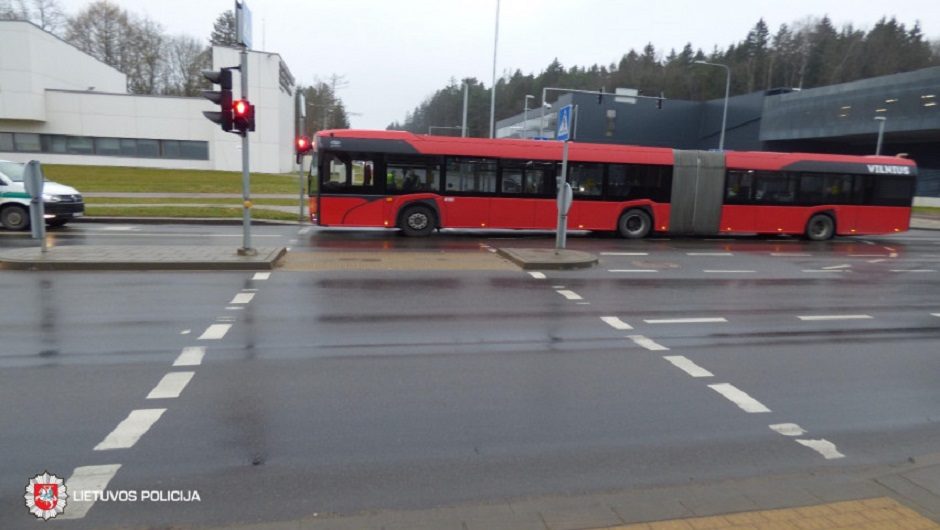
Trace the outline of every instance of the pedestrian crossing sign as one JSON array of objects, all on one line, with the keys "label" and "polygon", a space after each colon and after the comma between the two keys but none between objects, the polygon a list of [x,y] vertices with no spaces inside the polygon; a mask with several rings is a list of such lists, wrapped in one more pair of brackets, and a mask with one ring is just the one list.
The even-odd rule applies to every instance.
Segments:
[{"label": "pedestrian crossing sign", "polygon": [[556,135],[555,136],[556,140],[566,141],[570,140],[571,119],[572,113],[572,105],[566,105],[560,109],[558,114]]}]

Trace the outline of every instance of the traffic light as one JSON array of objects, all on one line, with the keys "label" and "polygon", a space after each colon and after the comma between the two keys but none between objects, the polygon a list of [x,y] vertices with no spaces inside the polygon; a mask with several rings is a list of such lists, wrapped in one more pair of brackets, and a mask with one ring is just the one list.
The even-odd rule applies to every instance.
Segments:
[{"label": "traffic light", "polygon": [[222,130],[227,132],[231,131],[233,126],[232,105],[233,101],[232,96],[232,77],[231,68],[222,68],[221,70],[215,71],[203,71],[203,76],[215,85],[220,85],[220,91],[202,91],[202,96],[221,106],[219,111],[204,111],[203,114],[211,121],[219,124]]},{"label": "traffic light", "polygon": [[233,128],[243,134],[255,130],[255,107],[248,100],[241,99],[233,101],[232,105],[233,123]]},{"label": "traffic light", "polygon": [[296,139],[295,146],[296,150],[297,162],[299,164],[305,154],[311,152],[313,147],[309,136],[301,136]]}]

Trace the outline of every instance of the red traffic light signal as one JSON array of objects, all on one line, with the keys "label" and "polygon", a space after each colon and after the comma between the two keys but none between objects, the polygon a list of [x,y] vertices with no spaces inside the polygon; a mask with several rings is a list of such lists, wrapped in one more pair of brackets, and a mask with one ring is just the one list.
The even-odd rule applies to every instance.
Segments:
[{"label": "red traffic light signal", "polygon": [[246,100],[241,99],[232,101],[233,128],[243,133],[255,130],[255,107]]},{"label": "red traffic light signal", "polygon": [[301,136],[296,138],[295,144],[295,148],[297,160],[297,164],[301,163],[303,156],[313,150],[313,146],[311,140],[308,136]]}]

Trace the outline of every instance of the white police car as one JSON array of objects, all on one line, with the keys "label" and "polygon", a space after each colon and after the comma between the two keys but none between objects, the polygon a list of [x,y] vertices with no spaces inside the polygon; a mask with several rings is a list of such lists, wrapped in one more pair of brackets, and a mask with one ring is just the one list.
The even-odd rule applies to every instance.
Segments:
[{"label": "white police car", "polygon": [[[29,228],[30,220],[29,209],[30,197],[23,182],[24,164],[0,160],[0,226],[9,230],[25,230]],[[76,189],[49,181],[45,181],[43,197],[46,223],[50,226],[55,227],[65,225],[68,221],[84,214],[84,205],[82,196]]]}]

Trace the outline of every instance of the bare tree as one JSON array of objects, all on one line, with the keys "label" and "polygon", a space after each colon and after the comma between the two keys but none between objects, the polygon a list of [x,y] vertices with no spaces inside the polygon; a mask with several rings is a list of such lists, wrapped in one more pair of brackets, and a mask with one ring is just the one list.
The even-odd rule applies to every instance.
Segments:
[{"label": "bare tree", "polygon": [[42,29],[59,36],[66,22],[67,18],[58,0],[31,0],[30,5],[26,7],[26,0],[17,0],[29,14],[29,19]]},{"label": "bare tree", "polygon": [[208,88],[207,82],[201,74],[202,70],[211,68],[211,51],[198,39],[184,35],[179,35],[168,39],[166,47],[167,52],[167,77],[165,93],[174,95],[189,96],[198,96],[201,91]]}]

